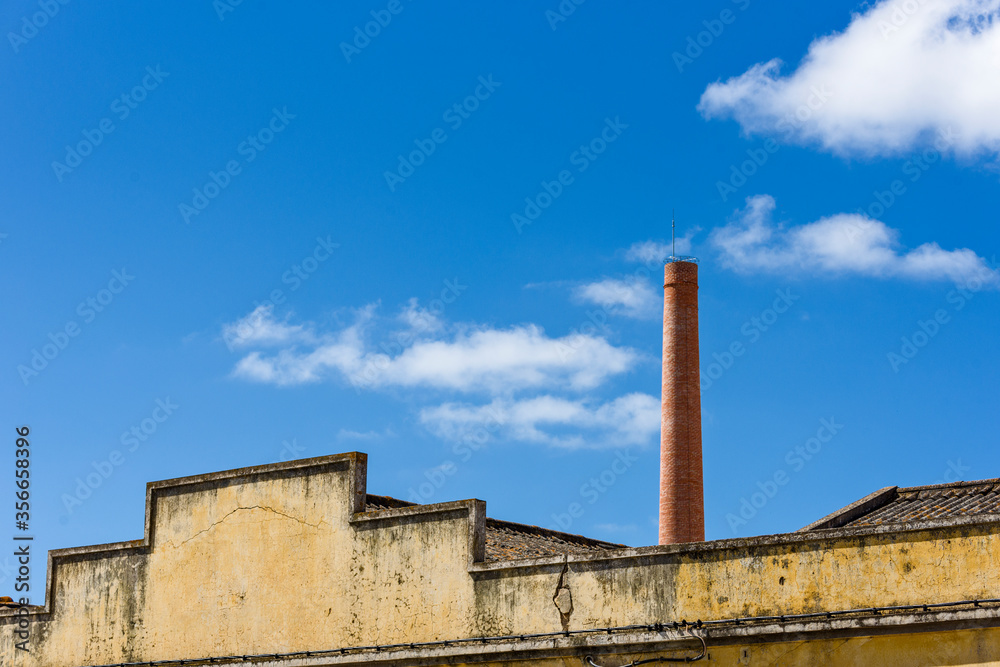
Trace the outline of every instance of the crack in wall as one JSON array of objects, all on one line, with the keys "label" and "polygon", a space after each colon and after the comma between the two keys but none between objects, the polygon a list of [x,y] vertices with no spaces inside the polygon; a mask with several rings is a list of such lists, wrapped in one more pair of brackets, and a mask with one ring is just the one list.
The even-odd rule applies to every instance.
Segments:
[{"label": "crack in wall", "polygon": [[242,510],[252,510],[257,509],[264,510],[313,528],[318,528],[325,522],[321,521],[316,524],[311,524],[297,517],[283,513],[268,506],[255,505],[253,506],[239,506],[229,512],[219,520],[213,523],[208,527],[197,532],[190,537],[175,545],[175,548],[179,548],[202,534],[211,530],[228,519],[232,515]]},{"label": "crack in wall", "polygon": [[563,568],[560,574],[554,594],[552,599],[555,606],[560,615],[560,620],[563,631],[569,631],[569,623],[573,608],[571,591],[565,580],[568,570],[568,557],[564,556]]}]

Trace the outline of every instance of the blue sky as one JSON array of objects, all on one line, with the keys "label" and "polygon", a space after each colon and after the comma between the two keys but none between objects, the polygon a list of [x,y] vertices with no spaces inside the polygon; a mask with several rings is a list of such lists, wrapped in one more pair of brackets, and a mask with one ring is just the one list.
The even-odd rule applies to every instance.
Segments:
[{"label": "blue sky", "polygon": [[146,481],[353,450],[369,453],[369,491],[426,502],[482,497],[493,516],[635,545],[656,543],[662,272],[671,209],[676,209],[681,251],[700,257],[706,523],[709,540],[794,530],[883,486],[997,477],[998,303],[997,152],[1000,145],[997,2],[943,1],[935,5],[829,2],[804,10],[793,2],[571,3],[346,2],[319,7],[225,0],[151,4],[17,1],[0,8],[3,74],[0,268],[5,320],[0,347],[4,428],[32,427],[32,531],[43,549],[139,538]]}]

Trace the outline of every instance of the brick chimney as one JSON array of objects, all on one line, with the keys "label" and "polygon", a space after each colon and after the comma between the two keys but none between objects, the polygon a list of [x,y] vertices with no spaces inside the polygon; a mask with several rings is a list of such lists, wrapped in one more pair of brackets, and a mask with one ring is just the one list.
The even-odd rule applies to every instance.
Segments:
[{"label": "brick chimney", "polygon": [[698,276],[698,265],[686,258],[671,257],[665,267],[663,337],[659,534],[659,544],[704,541],[704,514],[701,425],[701,403],[699,377]]}]

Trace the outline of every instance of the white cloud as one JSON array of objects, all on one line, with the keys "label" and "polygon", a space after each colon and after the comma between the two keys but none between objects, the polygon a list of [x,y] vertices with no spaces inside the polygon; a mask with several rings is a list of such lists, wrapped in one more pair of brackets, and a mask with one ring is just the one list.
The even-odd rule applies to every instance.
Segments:
[{"label": "white cloud", "polygon": [[[647,241],[633,243],[625,252],[626,261],[648,264],[653,263],[663,264],[673,251],[670,243],[649,240]],[[692,251],[692,239],[701,230],[700,226],[690,229],[681,237],[676,238],[676,255],[690,255]]]},{"label": "white cloud", "polygon": [[358,440],[367,441],[379,439],[392,436],[393,432],[388,428],[383,431],[368,431],[362,432],[346,429],[340,429],[337,435],[337,440]]},{"label": "white cloud", "polygon": [[434,333],[442,331],[444,327],[443,321],[435,314],[429,310],[420,306],[417,298],[413,297],[402,310],[399,315],[399,320],[408,326],[411,332],[415,334]]},{"label": "white cloud", "polygon": [[625,260],[632,262],[645,263],[664,262],[671,253],[671,245],[664,243],[650,240],[648,241],[633,243],[625,253]]},{"label": "white cloud", "polygon": [[420,421],[438,436],[451,441],[480,441],[483,433],[497,433],[499,437],[515,441],[568,448],[599,448],[650,444],[659,433],[661,409],[658,398],[640,393],[632,393],[604,403],[588,399],[569,399],[548,395],[521,400],[497,399],[486,405],[451,403],[421,410]]},{"label": "white cloud", "polygon": [[276,345],[281,345],[312,338],[310,332],[300,325],[292,326],[286,323],[276,320],[273,315],[273,304],[259,305],[249,314],[235,322],[224,325],[222,331],[222,339],[231,350],[240,347]]},{"label": "white cloud", "polygon": [[[379,344],[368,342],[365,330],[374,316],[374,305],[360,312],[356,323],[340,331],[318,334],[310,324],[292,327],[303,333],[295,343],[270,355],[255,349],[237,363],[233,376],[243,379],[286,386],[339,378],[359,388],[400,387],[423,387],[467,392],[488,391],[500,393],[531,389],[561,388],[579,391],[597,387],[610,377],[630,370],[639,359],[639,353],[628,348],[615,347],[599,336],[576,334],[555,338],[547,336],[539,326],[524,325],[501,329],[456,325],[432,338],[415,336],[412,330],[397,331]],[[288,325],[276,322],[269,309],[259,314],[261,330],[269,330]]]},{"label": "white cloud", "polygon": [[920,280],[950,280],[961,285],[976,279],[993,286],[1000,284],[1000,274],[970,249],[945,250],[935,243],[926,243],[912,250],[904,250],[899,241],[900,232],[879,221],[857,214],[838,214],[807,224],[786,229],[772,221],[775,200],[766,194],[747,198],[747,207],[738,212],[731,223],[712,232],[709,242],[721,252],[723,262],[732,269],[744,272],[754,271],[775,272],[795,271],[838,274],[852,274],[885,278],[892,277]]},{"label": "white cloud", "polygon": [[939,135],[952,135],[951,146],[963,153],[1000,151],[1000,24],[1000,0],[886,0],[856,15],[845,30],[814,40],[796,71],[782,76],[780,59],[757,64],[741,75],[706,87],[698,108],[707,117],[732,117],[751,133],[782,134],[786,140],[818,144],[835,152],[887,156],[926,144]]},{"label": "white cloud", "polygon": [[389,362],[384,381],[405,386],[428,386],[468,391],[485,390],[502,391],[514,389],[565,386],[575,389],[588,389],[598,386],[609,376],[627,371],[637,359],[636,353],[626,348],[616,348],[600,337],[577,334],[556,339],[548,337],[541,328],[534,325],[525,325],[503,330],[483,328],[458,333],[450,340],[417,343]]},{"label": "white cloud", "polygon": [[660,300],[657,293],[648,282],[635,280],[606,279],[577,287],[574,291],[574,296],[579,300],[599,305],[613,314],[620,314],[628,317],[644,319],[655,319],[660,307]]},{"label": "white cloud", "polygon": [[[269,356],[258,350],[252,352],[238,362],[233,372],[234,377],[259,382],[285,386],[316,382],[322,379],[327,370],[332,369],[347,374],[359,371],[363,366],[367,358],[363,348],[364,329],[374,317],[375,304],[357,311],[355,323],[335,333],[320,335],[316,334],[313,325],[296,325],[295,329],[303,331],[303,335],[297,340],[293,338],[284,341],[292,344]],[[270,330],[277,325],[269,307],[260,316],[259,327],[263,330]]]}]

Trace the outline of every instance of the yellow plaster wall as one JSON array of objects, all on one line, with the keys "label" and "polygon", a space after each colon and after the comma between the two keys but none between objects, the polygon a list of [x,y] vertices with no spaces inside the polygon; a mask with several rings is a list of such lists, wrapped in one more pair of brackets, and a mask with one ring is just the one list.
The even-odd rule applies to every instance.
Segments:
[{"label": "yellow plaster wall", "polygon": [[[724,543],[718,548],[649,548],[615,559],[554,559],[518,567],[470,566],[470,503],[435,513],[406,513],[388,520],[352,520],[352,464],[364,465],[363,457],[307,474],[269,474],[162,490],[153,495],[151,546],[56,560],[54,604],[50,618],[34,617],[30,654],[14,651],[11,615],[0,616],[0,664],[53,667],[304,650],[575,629],[677,620],[713,619],[1000,596],[1000,539],[990,526],[797,542]],[[731,662],[733,648],[712,649],[721,664],[849,664],[860,655],[891,654],[895,664],[996,664],[997,633],[993,630],[755,646],[753,663]],[[910,653],[938,662],[905,662]],[[558,609],[554,600],[560,588],[568,589]]]}]

